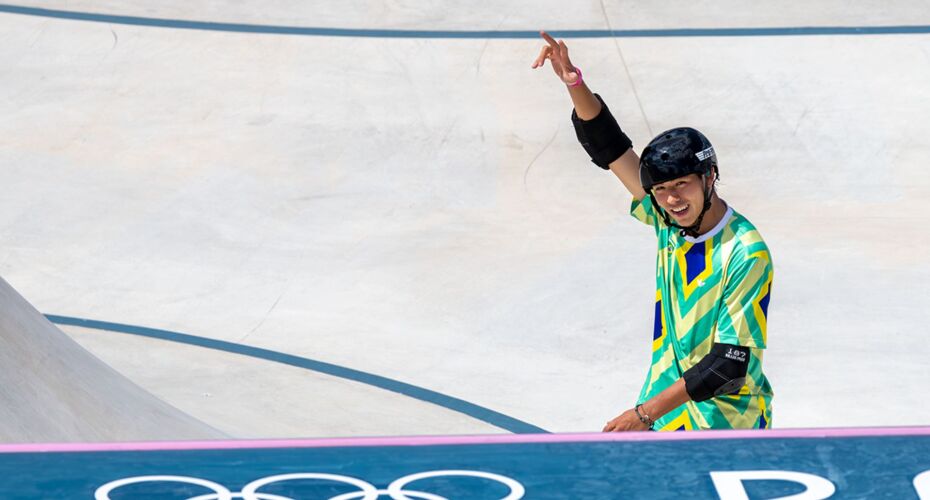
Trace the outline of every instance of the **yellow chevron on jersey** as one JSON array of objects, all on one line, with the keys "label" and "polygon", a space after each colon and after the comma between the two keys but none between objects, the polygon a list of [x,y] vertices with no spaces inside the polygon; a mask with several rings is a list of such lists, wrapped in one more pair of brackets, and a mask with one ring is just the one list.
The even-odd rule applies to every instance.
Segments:
[{"label": "yellow chevron on jersey", "polygon": [[[687,410],[681,410],[674,418],[670,419],[661,427],[655,426],[655,430],[664,431],[693,430],[695,426],[691,419]],[[675,414],[675,411],[671,412]]]},{"label": "yellow chevron on jersey", "polygon": [[652,344],[652,362],[638,400],[644,402],[671,385],[708,353],[715,342],[743,345],[750,348],[750,360],[746,384],[736,395],[720,397],[698,403],[690,401],[657,421],[655,428],[662,430],[679,430],[717,428],[768,428],[771,424],[771,387],[762,370],[762,354],[767,342],[767,316],[773,273],[771,256],[761,235],[746,218],[729,208],[717,227],[697,239],[682,236],[677,229],[668,227],[657,213],[650,198],[641,201],[633,200],[630,212],[633,217],[653,227],[658,240],[655,316]]},{"label": "yellow chevron on jersey", "polygon": [[773,274],[773,272],[770,267],[764,284],[753,303],[753,314],[756,321],[760,328],[763,345],[767,340],[767,316],[768,302]]},{"label": "yellow chevron on jersey", "polygon": [[770,407],[766,402],[765,398],[761,396],[759,398],[759,405],[761,412],[759,423],[757,428],[764,429],[769,429],[771,420],[771,411]]}]

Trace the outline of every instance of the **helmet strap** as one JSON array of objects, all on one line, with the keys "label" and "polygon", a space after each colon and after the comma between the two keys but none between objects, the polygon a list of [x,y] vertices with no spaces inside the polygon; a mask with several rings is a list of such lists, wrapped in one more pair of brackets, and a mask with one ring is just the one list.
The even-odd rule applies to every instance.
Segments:
[{"label": "helmet strap", "polygon": [[681,232],[684,237],[686,235],[696,239],[699,235],[699,230],[704,217],[710,208],[712,203],[713,188],[709,189],[706,186],[705,177],[702,176],[704,199],[702,210],[694,224],[686,228],[682,228]]},{"label": "helmet strap", "polygon": [[664,222],[667,226],[680,228],[682,227],[672,222],[670,217],[664,209],[660,207],[655,197],[654,193],[650,189],[649,193],[653,206],[658,210],[662,217]]}]

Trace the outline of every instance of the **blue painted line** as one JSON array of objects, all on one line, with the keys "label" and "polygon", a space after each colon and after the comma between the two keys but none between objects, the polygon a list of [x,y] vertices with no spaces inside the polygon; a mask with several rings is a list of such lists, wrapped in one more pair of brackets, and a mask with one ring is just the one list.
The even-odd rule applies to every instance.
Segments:
[{"label": "blue painted line", "polygon": [[[358,29],[313,27],[281,26],[196,21],[89,13],[0,4],[0,12],[5,13],[61,19],[138,26],[243,33],[313,36],[380,38],[473,39],[539,39],[539,32],[535,30],[473,30],[422,30]],[[634,38],[657,37],[752,37],[777,36],[879,35],[930,34],[930,25],[902,25],[898,26],[866,26],[854,27],[832,26],[794,27],[726,28],[613,30],[554,30],[550,33],[557,38]]]},{"label": "blue painted line", "polygon": [[257,358],[301,368],[369,385],[400,394],[458,412],[516,434],[532,434],[549,433],[546,430],[481,406],[447,395],[392,379],[324,362],[270,350],[170,331],[116,323],[47,314],[46,318],[54,323],[135,335],[202,347],[215,350]]}]

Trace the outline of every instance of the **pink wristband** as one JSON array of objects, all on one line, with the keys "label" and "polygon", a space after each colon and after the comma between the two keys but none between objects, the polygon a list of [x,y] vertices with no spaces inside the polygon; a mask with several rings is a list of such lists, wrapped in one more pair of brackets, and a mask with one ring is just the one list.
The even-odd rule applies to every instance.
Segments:
[{"label": "pink wristband", "polygon": [[574,69],[578,76],[577,80],[573,83],[567,85],[570,87],[576,87],[583,83],[583,79],[582,72],[579,67],[574,67]]}]

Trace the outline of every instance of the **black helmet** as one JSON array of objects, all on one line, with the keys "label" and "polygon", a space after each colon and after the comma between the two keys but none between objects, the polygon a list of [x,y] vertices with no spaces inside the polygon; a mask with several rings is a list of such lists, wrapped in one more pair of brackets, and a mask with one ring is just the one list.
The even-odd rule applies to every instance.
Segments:
[{"label": "black helmet", "polygon": [[640,161],[640,180],[645,191],[649,193],[654,185],[691,174],[709,175],[711,171],[717,172],[717,159],[712,145],[702,133],[690,127],[681,127],[666,131],[654,138],[643,150]]},{"label": "black helmet", "polygon": [[[712,145],[702,133],[690,127],[681,127],[666,131],[654,138],[642,152],[640,163],[640,178],[643,188],[649,195],[654,206],[659,209],[659,205],[652,190],[654,185],[696,173],[706,178],[712,171],[719,176],[716,156]],[[682,235],[697,237],[699,228],[712,202],[713,186],[710,190],[704,185],[704,204],[695,223],[687,227],[676,224],[664,210],[659,210],[666,225],[680,229]]]}]

